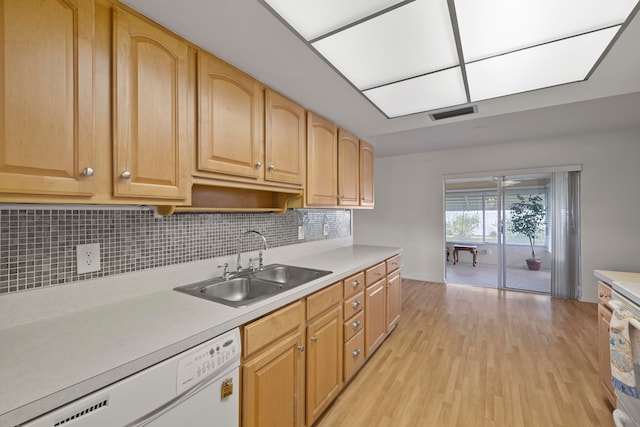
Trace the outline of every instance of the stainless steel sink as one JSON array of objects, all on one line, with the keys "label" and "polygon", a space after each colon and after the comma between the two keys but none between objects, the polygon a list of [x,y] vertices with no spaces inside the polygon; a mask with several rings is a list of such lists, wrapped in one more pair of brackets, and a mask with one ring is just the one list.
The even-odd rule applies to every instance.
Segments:
[{"label": "stainless steel sink", "polygon": [[331,271],[310,269],[302,267],[289,266],[280,264],[267,265],[263,270],[254,272],[250,271],[238,273],[231,279],[216,278],[175,288],[174,290],[234,307],[249,305],[331,273]]},{"label": "stainless steel sink", "polygon": [[282,284],[287,288],[292,288],[316,279],[331,273],[330,271],[312,269],[300,267],[277,264],[273,264],[264,268],[264,270],[254,273],[255,277],[261,279],[276,282]]}]

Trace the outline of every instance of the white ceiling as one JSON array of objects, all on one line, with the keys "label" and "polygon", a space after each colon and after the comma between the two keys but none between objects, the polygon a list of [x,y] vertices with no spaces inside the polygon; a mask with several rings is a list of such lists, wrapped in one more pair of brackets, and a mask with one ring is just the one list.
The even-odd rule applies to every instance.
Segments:
[{"label": "white ceiling", "polygon": [[427,113],[388,119],[311,50],[257,0],[122,0],[127,4],[189,40],[239,68],[299,103],[376,145],[376,157],[380,157],[486,144],[525,140],[621,128],[640,127],[640,50],[637,45],[640,35],[640,12],[630,23],[588,81],[570,84],[478,102],[478,114],[433,122]]}]

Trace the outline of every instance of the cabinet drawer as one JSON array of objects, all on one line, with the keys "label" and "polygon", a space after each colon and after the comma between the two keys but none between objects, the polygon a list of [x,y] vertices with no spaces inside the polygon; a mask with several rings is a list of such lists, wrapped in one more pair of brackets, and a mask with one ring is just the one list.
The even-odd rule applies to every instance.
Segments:
[{"label": "cabinet drawer", "polygon": [[401,263],[401,259],[400,255],[397,255],[387,260],[386,261],[386,268],[387,274],[400,268]]},{"label": "cabinet drawer", "polygon": [[305,321],[303,302],[300,300],[281,309],[244,326],[243,329],[243,353],[245,358],[248,357],[278,339],[301,327]]},{"label": "cabinet drawer", "polygon": [[604,305],[608,307],[607,304],[611,297],[612,292],[612,288],[604,282],[598,281],[598,292],[599,302]]},{"label": "cabinet drawer", "polygon": [[362,310],[361,312],[344,322],[344,327],[343,331],[344,341],[347,341],[357,333],[364,329],[364,313]]},{"label": "cabinet drawer", "polygon": [[384,276],[386,275],[386,271],[385,262],[376,265],[366,270],[366,287],[370,286],[380,280]]},{"label": "cabinet drawer", "polygon": [[307,307],[307,321],[326,311],[333,306],[342,302],[342,280],[328,287],[313,294],[306,299]]},{"label": "cabinet drawer", "polygon": [[360,368],[363,364],[365,360],[364,341],[364,331],[360,331],[351,338],[344,346],[344,382],[348,381]]},{"label": "cabinet drawer", "polygon": [[356,294],[360,292],[364,289],[365,281],[365,276],[364,272],[360,272],[343,280],[344,281],[344,298],[347,299]]},{"label": "cabinet drawer", "polygon": [[355,314],[363,311],[365,298],[364,297],[364,292],[360,292],[359,294],[355,295],[349,299],[344,301],[344,308],[343,312],[346,320]]}]

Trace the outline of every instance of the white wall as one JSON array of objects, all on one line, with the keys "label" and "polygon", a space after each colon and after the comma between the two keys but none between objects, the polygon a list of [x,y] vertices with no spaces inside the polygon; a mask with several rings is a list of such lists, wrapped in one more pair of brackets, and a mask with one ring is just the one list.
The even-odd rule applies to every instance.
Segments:
[{"label": "white wall", "polygon": [[593,275],[593,269],[640,271],[640,138],[640,128],[547,139],[425,153],[403,156],[375,159],[375,209],[371,211],[354,211],[354,241],[359,244],[373,244],[404,247],[404,274],[420,279],[438,282],[444,282],[444,267],[443,174],[451,174],[578,164],[583,164],[581,179],[581,225],[582,281],[583,301],[597,302],[597,282]]}]

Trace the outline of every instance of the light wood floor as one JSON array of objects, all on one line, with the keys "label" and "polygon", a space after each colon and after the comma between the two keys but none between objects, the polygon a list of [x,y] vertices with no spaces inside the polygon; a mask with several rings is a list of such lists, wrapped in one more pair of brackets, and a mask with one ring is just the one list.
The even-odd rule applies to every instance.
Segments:
[{"label": "light wood floor", "polygon": [[476,287],[419,282],[405,279],[403,283],[403,310],[400,324],[315,426],[321,427],[428,426],[529,426],[612,427],[611,411],[601,393],[597,372],[597,304],[555,299],[545,296]]}]

